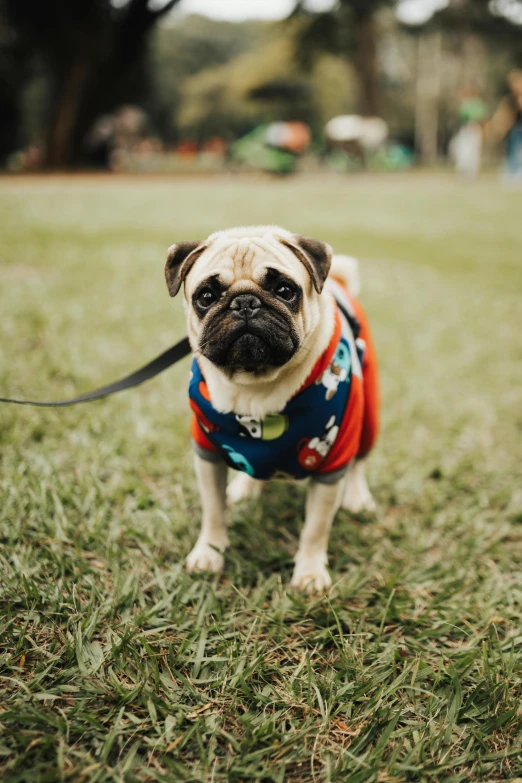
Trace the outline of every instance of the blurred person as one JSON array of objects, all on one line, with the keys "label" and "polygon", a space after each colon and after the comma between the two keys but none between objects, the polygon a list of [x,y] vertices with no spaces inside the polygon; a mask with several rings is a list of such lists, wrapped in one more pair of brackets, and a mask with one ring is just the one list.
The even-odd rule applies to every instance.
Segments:
[{"label": "blurred person", "polygon": [[357,115],[340,115],[333,118],[326,123],[325,134],[329,148],[333,150],[341,150],[347,154],[359,168],[366,169],[368,165],[368,154],[374,153],[382,148],[389,136],[389,129],[387,123],[380,117],[364,117]]},{"label": "blurred person", "polygon": [[494,114],[486,128],[488,137],[494,141],[505,141],[505,161],[504,172],[507,179],[511,181],[522,182],[522,69],[517,69],[510,72],[507,79],[510,93],[501,100]]},{"label": "blurred person", "polygon": [[454,160],[456,173],[472,178],[476,178],[480,171],[482,159],[483,132],[483,123],[487,115],[487,105],[481,97],[479,92],[475,87],[467,85],[460,91],[460,101],[458,109],[459,123],[459,130],[452,140],[450,149],[450,153]]},{"label": "blurred person", "polygon": [[181,158],[188,159],[194,159],[198,156],[199,152],[199,146],[198,142],[194,139],[187,138],[183,140],[176,145],[175,151],[176,155]]},{"label": "blurred person", "polygon": [[138,150],[140,144],[143,139],[147,138],[150,132],[150,122],[148,116],[140,107],[131,105],[123,105],[114,114],[114,134],[113,145],[115,149],[120,149],[132,154],[133,151]]},{"label": "blurred person", "polygon": [[87,159],[90,164],[97,168],[111,169],[111,157],[114,145],[115,129],[115,120],[113,115],[102,115],[95,123],[86,139]]},{"label": "blurred person", "polygon": [[88,162],[95,167],[118,171],[127,169],[134,153],[140,153],[142,142],[148,138],[150,122],[146,114],[140,107],[126,105],[120,107],[112,114],[101,115],[96,121],[86,139],[85,150]]},{"label": "blurred person", "polygon": [[202,152],[213,155],[217,157],[225,157],[227,152],[227,145],[226,141],[222,138],[218,136],[214,136],[207,139],[204,143],[202,148]]},{"label": "blurred person", "polygon": [[295,173],[299,157],[305,153],[311,141],[311,133],[309,128],[305,123],[297,122],[274,122],[267,125],[260,125],[236,141],[231,145],[230,150],[233,161],[252,169],[256,169],[278,175],[285,175]]},{"label": "blurred person", "polygon": [[296,155],[303,153],[309,147],[311,140],[311,133],[309,128],[304,122],[274,122],[268,125],[266,132],[266,144],[271,147],[289,152]]},{"label": "blurred person", "polygon": [[31,144],[22,152],[21,159],[21,167],[23,171],[35,171],[39,169],[41,164],[41,148],[35,144]]}]

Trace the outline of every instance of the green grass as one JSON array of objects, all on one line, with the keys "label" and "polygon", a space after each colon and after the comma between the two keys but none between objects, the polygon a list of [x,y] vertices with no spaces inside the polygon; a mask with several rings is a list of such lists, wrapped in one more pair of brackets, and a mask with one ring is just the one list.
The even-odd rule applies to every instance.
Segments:
[{"label": "green grass", "polygon": [[336,249],[360,256],[364,293],[382,363],[383,432],[370,466],[370,481],[380,508],[376,522],[338,514],[331,539],[330,564],[335,586],[331,596],[311,599],[287,591],[304,503],[303,487],[274,483],[258,507],[233,510],[226,573],[221,579],[186,576],[181,565],[197,534],[200,508],[191,466],[186,393],[187,361],[140,389],[100,402],[59,411],[0,406],[0,778],[6,783],[186,781],[333,781],[395,783],[402,781],[501,781],[522,776],[522,479],[522,194],[488,179],[469,186],[442,175],[266,180],[0,179],[0,394],[54,399],[91,389],[141,365],[184,334],[182,304],[168,300],[162,269],[167,246],[175,240],[204,238],[212,230],[235,224],[273,222],[330,241]]}]

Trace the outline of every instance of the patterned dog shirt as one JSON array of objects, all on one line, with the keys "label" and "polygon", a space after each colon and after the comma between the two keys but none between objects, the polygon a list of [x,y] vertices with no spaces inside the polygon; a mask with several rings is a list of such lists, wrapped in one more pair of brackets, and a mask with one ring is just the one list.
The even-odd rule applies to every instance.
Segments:
[{"label": "patterned dog shirt", "polygon": [[[335,326],[328,348],[317,362],[305,384],[288,402],[283,410],[261,419],[217,411],[213,406],[206,383],[196,358],[192,362],[189,390],[190,403],[193,411],[192,434],[197,452],[204,458],[212,460],[222,458],[232,467],[259,479],[281,476],[302,479],[313,475],[317,480],[336,481],[354,458],[365,456],[375,442],[378,426],[378,394],[377,361],[365,314],[358,302],[347,294],[346,289],[329,279],[328,286],[336,301]],[[360,326],[359,339],[355,337],[347,316],[355,316]]]}]

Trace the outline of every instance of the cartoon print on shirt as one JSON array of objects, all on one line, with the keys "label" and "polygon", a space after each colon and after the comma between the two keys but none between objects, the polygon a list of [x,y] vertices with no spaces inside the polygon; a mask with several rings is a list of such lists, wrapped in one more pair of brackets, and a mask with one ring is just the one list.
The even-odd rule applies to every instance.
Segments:
[{"label": "cartoon print on shirt", "polygon": [[244,436],[248,435],[253,438],[257,439],[261,439],[262,435],[262,430],[261,419],[245,415],[240,415],[236,414],[235,417],[240,426],[240,435]]},{"label": "cartoon print on shirt", "polygon": [[339,426],[335,424],[335,415],[332,415],[328,421],[324,432],[321,437],[315,437],[311,439],[303,438],[298,445],[298,460],[300,465],[307,470],[313,470],[317,468],[327,455],[331,449],[337,437],[339,430]]},{"label": "cartoon print on shirt", "polygon": [[356,348],[358,355],[360,364],[362,369],[364,359],[367,348],[365,340],[361,338],[357,338],[355,341]]},{"label": "cartoon print on shirt", "polygon": [[347,379],[351,364],[350,352],[348,346],[341,341],[338,346],[335,354],[330,364],[316,383],[324,385],[327,390],[325,396],[327,400],[331,400],[337,391],[339,384],[343,382]]},{"label": "cartoon print on shirt", "polygon": [[256,418],[244,415],[236,415],[236,419],[240,426],[240,435],[244,436],[248,435],[255,439],[261,439],[265,441],[274,440],[282,436],[288,430],[289,424],[288,416],[284,414],[269,414],[263,419]]},{"label": "cartoon print on shirt", "polygon": [[227,453],[235,469],[245,472],[251,476],[254,476],[254,469],[246,457],[245,457],[230,447],[231,446],[224,445],[222,447]]}]

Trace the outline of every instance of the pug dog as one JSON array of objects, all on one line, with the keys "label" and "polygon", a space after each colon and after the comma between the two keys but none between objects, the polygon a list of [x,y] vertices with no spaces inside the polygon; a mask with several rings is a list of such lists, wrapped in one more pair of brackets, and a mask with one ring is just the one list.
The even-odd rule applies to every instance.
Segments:
[{"label": "pug dog", "polygon": [[[258,497],[266,480],[282,475],[298,479],[309,478],[304,525],[300,538],[291,585],[312,594],[329,590],[332,582],[327,569],[327,548],[331,525],[340,505],[353,512],[376,510],[365,476],[365,458],[373,447],[378,429],[379,403],[377,360],[366,316],[356,297],[359,288],[357,262],[349,256],[334,256],[328,243],[298,235],[276,226],[256,226],[217,231],[203,241],[180,242],[169,247],[165,270],[168,293],[174,298],[183,286],[189,339],[193,353],[189,396],[193,413],[192,430],[196,476],[201,496],[202,524],[198,540],[186,560],[186,570],[220,572],[224,566],[224,552],[229,543],[227,532],[227,504]],[[332,386],[331,377],[336,371],[342,355],[343,369]],[[228,467],[240,471],[227,486]]]}]

